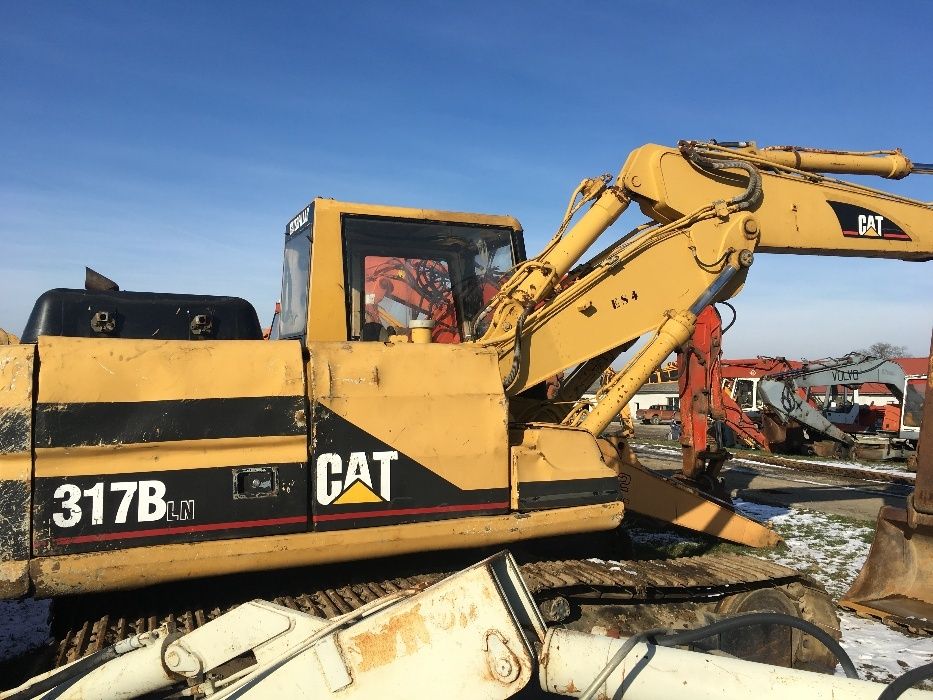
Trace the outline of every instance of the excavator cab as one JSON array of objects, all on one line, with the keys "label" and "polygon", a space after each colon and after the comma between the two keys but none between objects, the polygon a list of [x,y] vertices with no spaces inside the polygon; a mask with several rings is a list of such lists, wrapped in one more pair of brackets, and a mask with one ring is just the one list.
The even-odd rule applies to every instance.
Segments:
[{"label": "excavator cab", "polygon": [[477,337],[477,319],[513,266],[525,258],[521,227],[513,217],[453,213],[353,204],[317,198],[286,225],[279,338],[312,340],[386,341],[392,336],[411,337],[412,326],[429,328],[431,342],[457,343]]}]

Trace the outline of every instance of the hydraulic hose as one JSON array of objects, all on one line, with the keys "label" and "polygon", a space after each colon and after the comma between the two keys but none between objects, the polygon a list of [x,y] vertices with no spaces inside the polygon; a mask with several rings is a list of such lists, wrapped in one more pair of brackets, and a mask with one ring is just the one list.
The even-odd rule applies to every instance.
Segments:
[{"label": "hydraulic hose", "polygon": [[894,700],[902,695],[905,691],[923,680],[933,678],[933,663],[928,663],[904,673],[887,686],[883,692],[879,695],[879,700]]},{"label": "hydraulic hose", "polygon": [[[672,646],[685,645],[730,630],[761,624],[776,624],[798,629],[810,635],[822,643],[838,660],[847,678],[859,679],[858,673],[850,657],[836,640],[822,629],[812,623],[783,613],[754,612],[721,620],[706,626],[692,630],[679,631],[671,629],[655,629],[637,634],[626,640],[609,662],[580,696],[581,700],[592,700],[602,685],[635,647],[645,641],[653,641],[660,646]],[[903,690],[889,697],[881,696],[880,700],[894,700]],[[926,668],[928,673],[933,671],[933,663],[928,667],[920,667],[914,671],[919,672]],[[926,677],[919,673],[914,683]]]},{"label": "hydraulic hose", "polygon": [[726,333],[733,326],[737,319],[737,312],[734,306],[730,303],[726,301],[722,301],[720,302],[716,302],[727,306],[732,312],[733,316],[731,321],[726,326],[721,328],[721,335]]},{"label": "hydraulic hose", "polygon": [[658,643],[663,646],[685,645],[723,632],[753,625],[774,624],[791,627],[803,631],[821,642],[838,660],[847,678],[859,679],[858,673],[850,657],[836,640],[821,628],[805,620],[781,613],[765,612],[754,612],[721,620],[701,628],[674,633],[658,639]]},{"label": "hydraulic hose", "polygon": [[745,191],[735,197],[727,200],[727,204],[736,206],[740,211],[751,209],[762,197],[762,185],[761,176],[757,168],[750,162],[735,159],[721,160],[711,157],[709,152],[701,150],[702,145],[685,142],[681,142],[680,147],[681,153],[691,162],[699,168],[709,171],[715,171],[727,169],[737,169],[745,171],[749,178],[748,184]]},{"label": "hydraulic hose", "polygon": [[635,647],[640,643],[653,638],[657,635],[669,633],[673,630],[666,628],[659,628],[636,634],[627,639],[608,663],[580,696],[580,700],[591,700],[609,677]]},{"label": "hydraulic hose", "polygon": [[529,312],[527,308],[517,320],[515,329],[513,353],[513,362],[509,373],[502,381],[503,390],[507,391],[512,386],[519,374],[521,363],[521,346],[523,326]]}]

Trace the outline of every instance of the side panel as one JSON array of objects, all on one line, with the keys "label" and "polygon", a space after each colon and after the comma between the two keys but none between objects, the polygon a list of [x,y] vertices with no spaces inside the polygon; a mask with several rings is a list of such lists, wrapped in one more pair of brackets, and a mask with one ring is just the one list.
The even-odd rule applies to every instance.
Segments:
[{"label": "side panel", "polygon": [[35,419],[35,491],[33,517],[33,552],[38,556],[178,542],[306,531],[308,514],[306,401],[300,344],[292,341],[151,341],[41,337],[39,343],[40,370]]},{"label": "side panel", "polygon": [[345,529],[509,512],[509,472],[506,404],[498,374],[496,354],[472,345],[356,343],[309,343],[308,377],[312,406],[313,521],[315,530]]},{"label": "side panel", "polygon": [[32,425],[33,376],[35,347],[31,345],[2,345],[0,349],[0,597],[5,598],[26,594],[29,584],[27,569],[30,550],[31,452]]},{"label": "side panel", "polygon": [[516,486],[517,500],[515,504],[520,511],[526,511],[613,502],[621,499],[618,474],[603,461],[597,442],[588,431],[560,426],[534,425],[513,435],[512,464],[512,478]]}]

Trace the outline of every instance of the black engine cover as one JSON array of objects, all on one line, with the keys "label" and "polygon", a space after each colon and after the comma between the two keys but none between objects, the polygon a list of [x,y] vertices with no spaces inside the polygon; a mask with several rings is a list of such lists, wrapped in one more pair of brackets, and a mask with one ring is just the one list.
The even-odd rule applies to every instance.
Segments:
[{"label": "black engine cover", "polygon": [[70,289],[53,289],[42,294],[35,304],[22,335],[22,343],[36,342],[40,335],[76,337],[102,337],[175,340],[204,340],[262,339],[263,335],[256,311],[248,301],[237,297],[118,291],[93,291]]}]

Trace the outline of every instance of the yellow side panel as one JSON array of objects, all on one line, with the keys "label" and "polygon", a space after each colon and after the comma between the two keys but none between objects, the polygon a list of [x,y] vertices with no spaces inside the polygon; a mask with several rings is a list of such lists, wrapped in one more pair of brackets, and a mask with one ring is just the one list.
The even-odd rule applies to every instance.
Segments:
[{"label": "yellow side panel", "polygon": [[619,526],[623,515],[622,502],[548,510],[529,513],[482,516],[398,526],[377,527],[321,533],[304,533],[226,542],[163,545],[125,552],[105,552],[37,558],[32,561],[31,573],[38,596],[66,595],[120,589],[129,589],[168,582],[250,571],[264,571],[369,559],[384,556],[506,544],[536,538],[609,530]]},{"label": "yellow side panel", "polygon": [[533,424],[512,435],[512,476],[515,487],[512,495],[513,507],[523,511],[611,502],[620,500],[619,484],[616,472],[604,463],[596,439],[586,430],[543,424]]},{"label": "yellow side panel", "polygon": [[304,393],[302,368],[296,359],[300,354],[298,343],[287,341],[167,341],[120,339],[94,339],[42,336],[37,343],[42,364],[38,399],[39,403],[50,403],[153,400],[175,400],[296,395]]},{"label": "yellow side panel", "polygon": [[170,341],[41,337],[38,343],[40,363],[34,437],[35,461],[33,524],[34,555],[63,554],[179,542],[307,531],[309,511],[307,456],[308,438],[303,355],[298,341]]},{"label": "yellow side panel", "polygon": [[[308,381],[313,406],[322,406],[461,489],[506,488],[508,483],[507,409],[494,351],[470,345],[356,342],[352,343],[309,343]],[[320,428],[315,420],[312,439]],[[347,444],[345,449],[352,451],[355,445]]]}]

